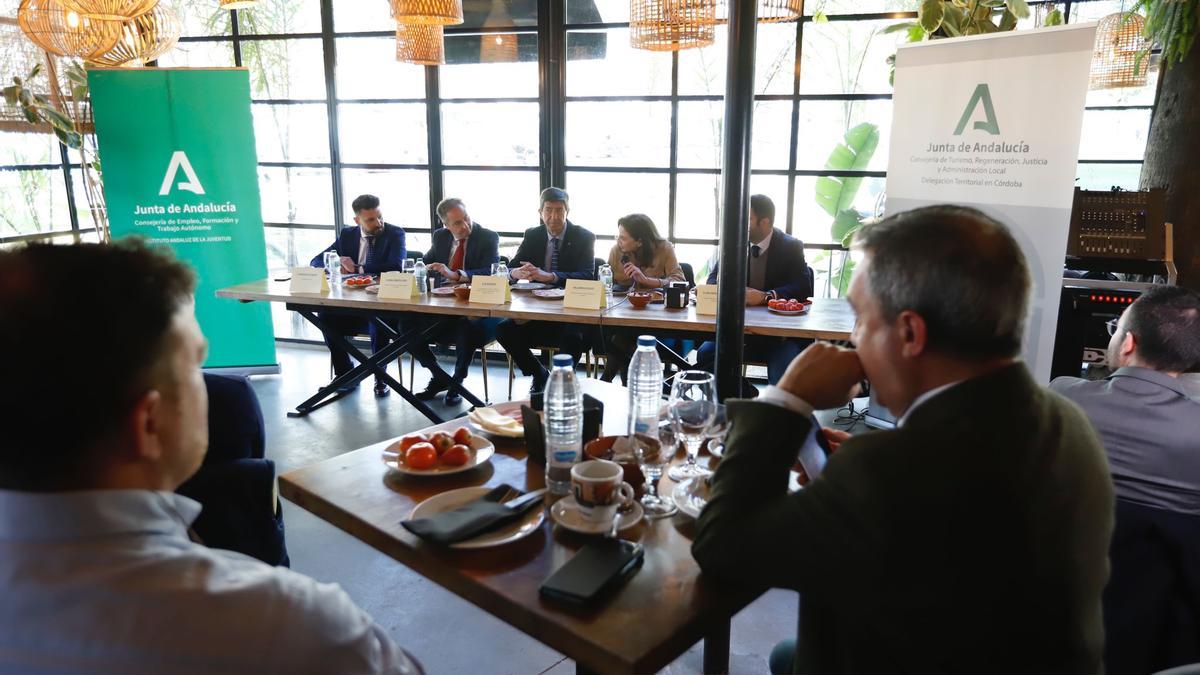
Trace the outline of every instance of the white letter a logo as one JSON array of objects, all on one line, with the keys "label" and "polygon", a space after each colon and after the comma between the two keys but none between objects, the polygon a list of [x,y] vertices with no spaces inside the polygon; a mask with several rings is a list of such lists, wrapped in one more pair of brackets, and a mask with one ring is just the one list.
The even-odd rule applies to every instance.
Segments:
[{"label": "white letter a logo", "polygon": [[204,195],[205,191],[184,151],[174,151],[158,194],[163,197],[170,192],[177,173],[181,168],[188,181],[178,183],[177,189],[184,190],[200,195]]}]

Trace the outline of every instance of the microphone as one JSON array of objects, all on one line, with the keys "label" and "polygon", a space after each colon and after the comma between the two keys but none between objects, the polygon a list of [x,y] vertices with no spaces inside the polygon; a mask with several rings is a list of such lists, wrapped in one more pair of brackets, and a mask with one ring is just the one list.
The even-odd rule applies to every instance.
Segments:
[{"label": "microphone", "polygon": [[629,256],[626,252],[621,255],[620,261],[622,265],[623,265],[629,262]]}]

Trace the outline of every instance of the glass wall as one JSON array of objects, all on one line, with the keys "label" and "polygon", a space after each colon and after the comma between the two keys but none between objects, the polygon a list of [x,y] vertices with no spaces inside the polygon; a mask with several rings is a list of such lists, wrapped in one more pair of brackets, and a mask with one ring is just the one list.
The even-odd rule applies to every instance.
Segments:
[{"label": "glass wall", "polygon": [[[502,252],[512,254],[523,230],[536,224],[537,192],[552,177],[551,157],[558,156],[572,203],[571,219],[598,234],[597,255],[603,258],[615,235],[617,217],[633,212],[647,213],[700,275],[706,270],[716,242],[727,42],[723,27],[710,48],[656,54],[629,47],[629,0],[566,0],[561,36],[539,19],[536,0],[464,0],[465,24],[446,29],[447,66],[429,68],[397,63],[387,0],[262,0],[253,10],[220,11],[213,0],[173,0],[183,17],[185,36],[158,66],[243,66],[249,68],[269,266],[273,274],[306,262],[332,241],[336,226],[352,223],[349,203],[362,192],[379,195],[386,221],[407,229],[409,250],[427,249],[435,204],[442,196],[461,196],[477,221],[502,234]],[[813,246],[808,259],[826,279],[837,266],[832,221],[817,199],[818,191],[854,190],[853,208],[872,215],[883,207],[891,113],[888,59],[901,36],[884,29],[915,15],[915,0],[819,0],[808,3],[802,22],[758,26],[752,154],[752,188],[776,201],[778,225]],[[48,135],[0,133],[0,244],[48,236],[68,240],[91,224],[79,189],[72,205],[66,181],[80,178]],[[1089,189],[1136,188],[1157,84],[1153,73],[1146,87],[1090,93],[1081,140],[1078,185]],[[841,142],[852,143],[873,125],[881,137],[871,160],[860,166],[844,166],[830,155]],[[560,100],[554,101],[539,60],[550,37],[565,50]],[[1119,0],[1060,2],[1069,22],[1091,21],[1121,9]],[[309,336],[302,321],[276,307],[279,336]],[[558,133],[548,133],[547,116],[560,107],[565,120]],[[1047,3],[1032,2],[1035,15],[1045,14]]]}]

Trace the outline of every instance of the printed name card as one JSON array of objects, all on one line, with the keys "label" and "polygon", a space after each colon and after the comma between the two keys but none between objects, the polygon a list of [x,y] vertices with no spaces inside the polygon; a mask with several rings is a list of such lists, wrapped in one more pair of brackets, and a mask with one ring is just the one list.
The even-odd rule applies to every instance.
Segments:
[{"label": "printed name card", "polygon": [[696,312],[699,315],[706,315],[715,316],[717,312],[718,286],[714,284],[710,285],[704,284],[696,286],[696,295],[697,299]]},{"label": "printed name card", "polygon": [[290,292],[295,293],[320,294],[328,293],[330,289],[323,269],[310,267],[295,267],[292,271],[292,277],[290,287]]},{"label": "printed name card", "polygon": [[391,271],[381,274],[378,297],[383,300],[410,300],[418,295],[418,290],[415,284],[414,274]]},{"label": "printed name card", "polygon": [[604,309],[606,305],[606,294],[603,282],[588,280],[568,279],[565,288],[564,307],[577,309],[594,310]]},{"label": "printed name card", "polygon": [[500,305],[511,301],[511,292],[508,277],[500,276],[494,276],[476,275],[471,278],[471,292],[469,298],[469,303]]}]

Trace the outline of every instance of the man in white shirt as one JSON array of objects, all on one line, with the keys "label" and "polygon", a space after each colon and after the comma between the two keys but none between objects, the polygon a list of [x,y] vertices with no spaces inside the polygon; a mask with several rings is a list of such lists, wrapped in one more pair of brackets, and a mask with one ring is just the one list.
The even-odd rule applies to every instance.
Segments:
[{"label": "man in white shirt", "polygon": [[[208,442],[206,392],[201,369],[208,347],[194,316],[194,274],[174,259],[136,241],[110,245],[34,246],[0,253],[0,370],[11,385],[0,396],[6,439],[0,447],[0,585],[5,589],[0,608],[0,673],[214,673],[237,672],[320,673],[418,673],[421,669],[339,588],[235,553],[207,548],[189,540],[188,531],[201,505],[172,491],[200,467]],[[79,352],[78,325],[88,326],[88,358],[66,358]]]}]

